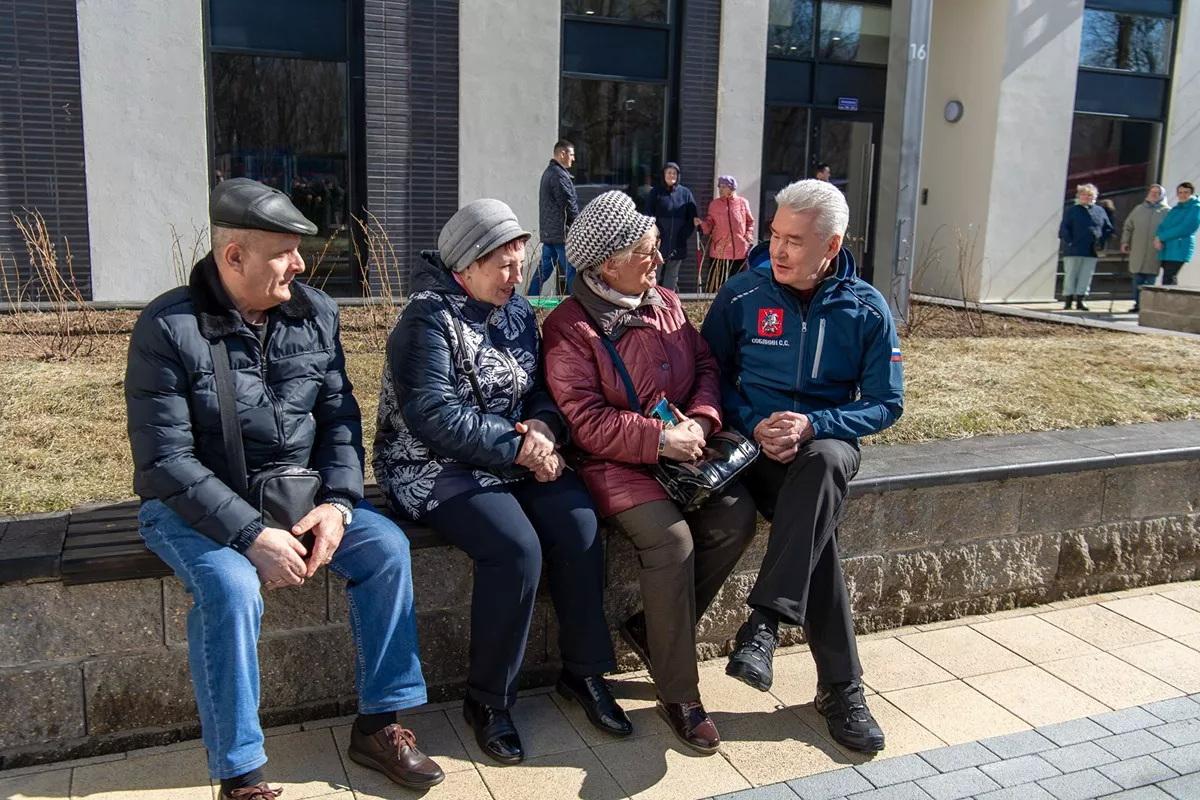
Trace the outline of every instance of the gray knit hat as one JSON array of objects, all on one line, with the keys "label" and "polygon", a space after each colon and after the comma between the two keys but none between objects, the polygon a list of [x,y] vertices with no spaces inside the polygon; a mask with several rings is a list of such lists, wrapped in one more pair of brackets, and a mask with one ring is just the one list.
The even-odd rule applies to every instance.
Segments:
[{"label": "gray knit hat", "polygon": [[442,228],[438,238],[438,251],[445,265],[454,272],[462,272],[477,260],[499,247],[516,239],[527,239],[531,237],[530,233],[522,229],[515,214],[509,206],[500,200],[487,198],[472,201],[457,211]]},{"label": "gray knit hat", "polygon": [[586,206],[569,228],[566,239],[566,258],[574,268],[580,271],[594,270],[615,253],[634,244],[656,225],[655,218],[639,213],[632,199],[622,191],[612,190],[599,195]]}]

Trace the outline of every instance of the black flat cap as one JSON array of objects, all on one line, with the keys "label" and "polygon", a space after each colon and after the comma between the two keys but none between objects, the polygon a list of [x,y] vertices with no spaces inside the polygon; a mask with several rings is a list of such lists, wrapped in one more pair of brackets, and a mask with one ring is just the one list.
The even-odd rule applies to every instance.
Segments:
[{"label": "black flat cap", "polygon": [[260,230],[292,234],[316,235],[318,228],[295,207],[287,195],[280,191],[248,178],[233,178],[222,181],[211,191],[209,207],[211,225],[231,228]]}]

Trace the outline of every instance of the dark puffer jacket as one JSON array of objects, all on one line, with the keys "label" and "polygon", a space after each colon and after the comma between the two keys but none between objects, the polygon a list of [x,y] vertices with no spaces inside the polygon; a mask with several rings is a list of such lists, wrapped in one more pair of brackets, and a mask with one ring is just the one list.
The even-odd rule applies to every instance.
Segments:
[{"label": "dark puffer jacket", "polygon": [[193,268],[189,286],[173,289],[151,302],[139,317],[132,334],[125,383],[129,435],[135,468],[134,489],[143,499],[159,499],[199,531],[217,541],[244,551],[261,529],[258,511],[233,491],[223,440],[210,343],[224,337],[230,358],[248,471],[252,475],[269,464],[295,464],[319,470],[324,484],[319,500],[338,499],[353,505],[363,494],[363,458],[360,410],[345,371],[336,303],[321,291],[293,282],[291,300],[271,310],[266,352],[226,295],[211,253]]},{"label": "dark puffer jacket", "polygon": [[[413,293],[389,339],[382,379],[373,461],[375,475],[393,511],[415,521],[456,495],[478,488],[527,479],[533,473],[514,464],[522,442],[513,425],[519,421],[538,417],[565,443],[566,425],[545,388],[540,365],[540,341],[536,319],[527,300],[517,292],[501,308],[469,297],[434,252],[426,252],[412,275]],[[487,410],[478,403],[463,363],[472,364]]]},{"label": "dark puffer jacket", "polygon": [[552,159],[542,174],[539,189],[539,235],[542,242],[553,244],[564,244],[567,229],[579,214],[579,208],[575,186],[569,173],[562,165]]}]

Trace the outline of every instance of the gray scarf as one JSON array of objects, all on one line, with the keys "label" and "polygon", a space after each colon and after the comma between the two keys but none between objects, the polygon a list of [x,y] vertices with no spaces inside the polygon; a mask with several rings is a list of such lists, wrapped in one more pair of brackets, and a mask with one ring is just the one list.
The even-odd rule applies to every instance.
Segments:
[{"label": "gray scarf", "polygon": [[572,290],[572,295],[583,307],[585,311],[600,327],[611,340],[617,341],[628,327],[645,327],[648,323],[639,318],[638,312],[644,308],[666,306],[655,287],[639,295],[624,295],[605,283],[598,270],[587,270],[577,274]]}]

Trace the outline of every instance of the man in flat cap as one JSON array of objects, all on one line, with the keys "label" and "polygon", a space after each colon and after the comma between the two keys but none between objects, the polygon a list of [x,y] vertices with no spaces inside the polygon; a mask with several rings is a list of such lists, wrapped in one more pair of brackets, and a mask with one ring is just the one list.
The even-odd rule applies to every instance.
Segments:
[{"label": "man in flat cap", "polygon": [[[298,250],[302,235],[317,231],[283,193],[247,178],[220,182],[210,198],[212,250],[192,268],[189,286],[175,288],[152,301],[139,316],[131,340],[125,383],[129,435],[135,468],[134,487],[141,498],[140,529],[148,547],[173,569],[194,601],[188,617],[189,660],[211,776],[220,780],[222,799],[273,800],[280,790],[269,787],[261,771],[267,759],[258,717],[259,665],[256,648],[263,608],[262,591],[300,586],[325,566],[345,579],[354,641],[359,713],[352,730],[349,757],[403,785],[423,789],[443,781],[443,771],[417,748],[413,733],[400,725],[396,712],[426,703],[426,689],[418,658],[408,542],[401,530],[363,501],[363,455],[360,411],[346,373],[335,301],[297,280],[306,267]],[[264,524],[262,511],[233,489],[266,467],[284,464],[312,468],[322,480],[315,507],[289,531]],[[228,359],[247,475],[235,476],[224,442],[215,370],[221,357]]]}]

